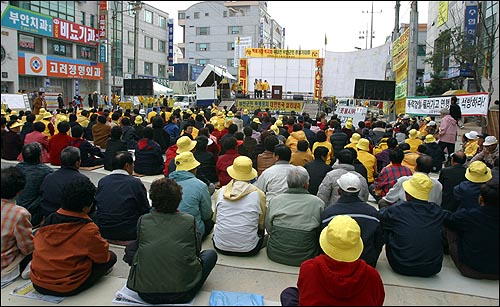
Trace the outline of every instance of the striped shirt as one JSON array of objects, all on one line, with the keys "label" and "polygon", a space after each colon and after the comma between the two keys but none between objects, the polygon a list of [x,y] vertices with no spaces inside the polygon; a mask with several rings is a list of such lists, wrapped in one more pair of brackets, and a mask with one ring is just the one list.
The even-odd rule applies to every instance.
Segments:
[{"label": "striped shirt", "polygon": [[2,270],[8,266],[21,254],[28,255],[32,253],[34,248],[33,242],[32,227],[30,222],[31,216],[29,212],[24,208],[15,204],[16,203],[10,200],[2,199],[1,202],[1,264]]},{"label": "striped shirt", "polygon": [[390,164],[383,168],[374,183],[374,188],[377,190],[381,190],[381,197],[385,196],[389,190],[397,181],[399,177],[406,176],[412,176],[412,171],[407,167],[400,164]]}]

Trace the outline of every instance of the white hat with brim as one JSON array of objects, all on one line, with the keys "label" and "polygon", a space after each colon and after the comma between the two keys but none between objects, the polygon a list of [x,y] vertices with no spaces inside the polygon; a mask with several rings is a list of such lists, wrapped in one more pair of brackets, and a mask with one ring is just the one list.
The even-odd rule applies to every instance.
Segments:
[{"label": "white hat with brim", "polygon": [[329,222],[328,226],[323,229],[320,235],[320,245],[325,254],[336,261],[345,262],[353,262],[359,259],[364,247],[361,237],[361,231],[359,225],[352,217],[345,215],[337,215]]},{"label": "white hat with brim", "polygon": [[488,146],[493,145],[498,143],[498,141],[495,136],[487,136],[484,141],[483,144],[483,146]]},{"label": "white hat with brim", "polygon": [[465,135],[468,139],[473,140],[477,139],[478,135],[478,132],[474,131],[469,131],[471,132],[465,133]]},{"label": "white hat with brim", "polygon": [[233,164],[226,169],[231,178],[242,181],[249,181],[257,177],[257,172],[252,166],[252,160],[245,156],[238,156],[233,162]]}]

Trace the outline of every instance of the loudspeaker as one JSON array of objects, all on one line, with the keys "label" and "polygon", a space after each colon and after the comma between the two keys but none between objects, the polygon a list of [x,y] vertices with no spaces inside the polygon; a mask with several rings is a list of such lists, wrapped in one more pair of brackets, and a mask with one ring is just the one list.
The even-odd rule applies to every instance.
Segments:
[{"label": "loudspeaker", "polygon": [[395,99],[395,81],[385,81],[384,88],[384,100],[394,101]]},{"label": "loudspeaker", "polygon": [[394,101],[395,87],[395,81],[379,80],[374,80],[356,79],[355,82],[354,94],[354,98],[359,99],[381,100]]},{"label": "loudspeaker", "polygon": [[364,97],[365,81],[366,80],[360,79],[355,79],[354,98],[358,99],[362,99]]},{"label": "loudspeaker", "polygon": [[364,99],[376,99],[375,96],[376,81],[374,80],[365,80],[365,92]]},{"label": "loudspeaker", "polygon": [[300,100],[304,100],[304,96],[302,95],[293,95],[293,100],[298,100],[296,101]]},{"label": "loudspeaker", "polygon": [[153,84],[153,79],[125,79],[123,80],[124,84],[124,95],[129,96],[137,96],[141,95],[150,96],[154,95]]}]

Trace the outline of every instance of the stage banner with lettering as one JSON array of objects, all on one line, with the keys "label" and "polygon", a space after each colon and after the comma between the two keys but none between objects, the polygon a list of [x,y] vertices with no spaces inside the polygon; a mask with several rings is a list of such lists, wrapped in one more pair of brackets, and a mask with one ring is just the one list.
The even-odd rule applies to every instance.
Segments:
[{"label": "stage banner with lettering", "polygon": [[324,58],[320,58],[315,60],[316,67],[315,76],[314,98],[315,100],[319,100],[322,96],[323,86],[323,74]]},{"label": "stage banner with lettering", "polygon": [[267,107],[271,110],[279,110],[282,112],[289,112],[294,111],[297,113],[301,113],[304,106],[304,102],[298,101],[276,100],[264,100],[242,99],[236,99],[236,107],[239,109],[248,109],[249,111],[253,111],[257,109],[265,110]]},{"label": "stage banner with lettering", "polygon": [[358,128],[357,124],[361,121],[365,121],[366,116],[367,112],[367,108],[365,107],[343,106],[337,106],[336,112],[334,113],[338,115],[338,119],[341,121],[342,127],[350,117],[352,120],[353,125],[357,128]]},{"label": "stage banner with lettering", "polygon": [[241,59],[239,60],[238,75],[238,82],[241,82],[243,87],[243,93],[245,93],[245,95],[248,91],[248,84],[247,80],[248,68],[248,60],[246,59]]},{"label": "stage banner with lettering", "polygon": [[[441,109],[445,108],[449,109],[451,101],[451,96],[428,97],[422,96],[416,97],[406,97],[406,113],[417,115],[440,115]],[[475,93],[471,94],[457,95],[457,103],[461,108],[462,116],[486,116],[487,114],[489,102],[489,94],[484,92],[485,93]]]},{"label": "stage banner with lettering", "polygon": [[319,50],[303,50],[277,49],[255,48],[245,48],[245,55],[248,59],[249,57],[262,58],[279,58],[300,59],[316,59],[320,57]]}]

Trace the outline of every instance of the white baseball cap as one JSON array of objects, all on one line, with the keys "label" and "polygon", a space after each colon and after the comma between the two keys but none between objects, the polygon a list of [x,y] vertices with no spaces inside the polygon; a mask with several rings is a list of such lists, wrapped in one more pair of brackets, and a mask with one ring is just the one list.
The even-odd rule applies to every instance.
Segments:
[{"label": "white baseball cap", "polygon": [[342,190],[346,192],[355,193],[360,191],[361,182],[358,176],[355,175],[351,173],[344,173],[337,181],[337,183]]},{"label": "white baseball cap", "polygon": [[430,122],[425,125],[427,126],[436,126],[436,122],[434,121],[430,121]]}]

